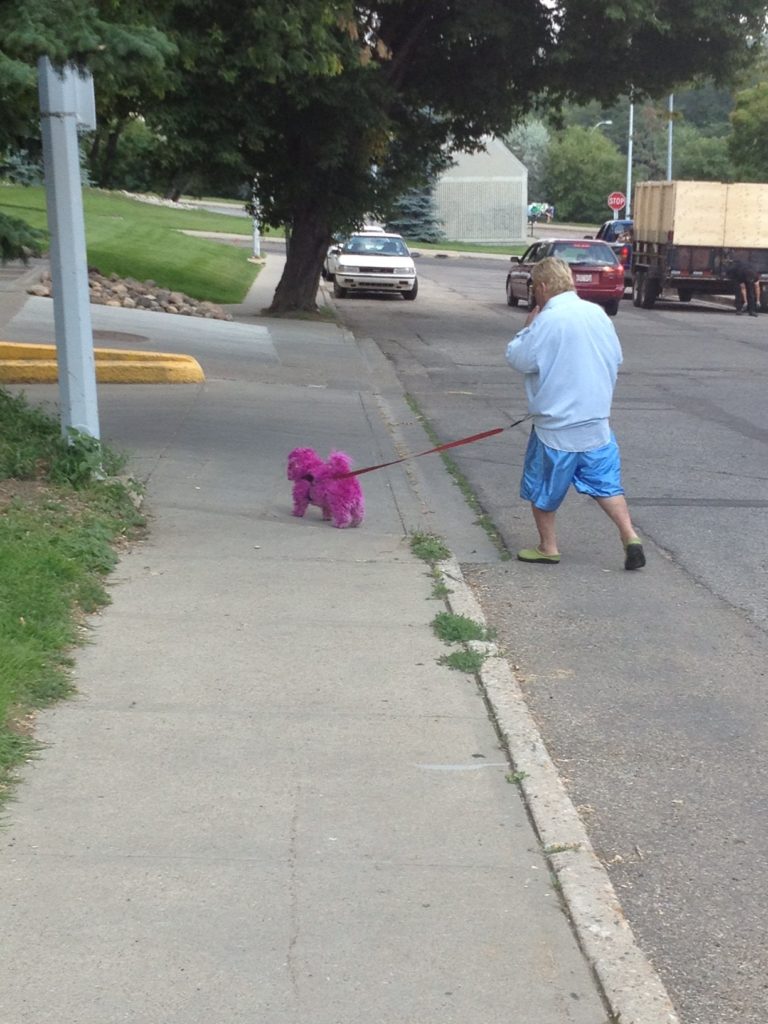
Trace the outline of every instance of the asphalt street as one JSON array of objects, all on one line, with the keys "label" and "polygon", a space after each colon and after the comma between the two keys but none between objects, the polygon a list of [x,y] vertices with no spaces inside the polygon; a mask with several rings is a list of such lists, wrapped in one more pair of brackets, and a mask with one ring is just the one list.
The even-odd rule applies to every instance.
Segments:
[{"label": "asphalt street", "polygon": [[[670,301],[647,312],[624,301],[615,322],[626,355],[614,403],[613,424],[622,448],[625,484],[636,524],[645,540],[649,566],[641,573],[626,574],[614,529],[588,499],[569,496],[560,515],[561,564],[557,568],[477,561],[462,565],[513,664],[544,737],[610,875],[640,943],[658,968],[686,1024],[763,1024],[768,1017],[768,939],[766,928],[768,860],[763,839],[768,825],[766,667],[768,660],[765,532],[767,507],[765,392],[768,381],[768,318],[736,318],[728,307]],[[340,316],[358,338],[374,338],[442,442],[510,423],[525,412],[522,382],[504,363],[504,345],[522,325],[525,313],[504,304],[504,260],[420,258],[418,302],[359,296],[334,302]],[[512,551],[535,541],[529,510],[516,495],[527,429],[518,428],[451,454]]]}]

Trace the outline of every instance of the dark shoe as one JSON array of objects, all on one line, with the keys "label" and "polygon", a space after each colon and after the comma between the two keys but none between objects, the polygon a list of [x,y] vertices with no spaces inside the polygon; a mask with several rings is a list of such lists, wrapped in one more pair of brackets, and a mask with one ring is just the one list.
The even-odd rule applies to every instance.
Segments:
[{"label": "dark shoe", "polygon": [[757,317],[758,315],[759,314],[755,311],[748,312],[750,317]]},{"label": "dark shoe", "polygon": [[624,566],[625,570],[633,570],[641,568],[646,565],[646,561],[642,544],[639,540],[634,540],[627,543],[625,547],[625,562]]},{"label": "dark shoe", "polygon": [[736,315],[738,316],[742,315],[746,312],[746,308],[744,307],[740,307],[736,309]]}]

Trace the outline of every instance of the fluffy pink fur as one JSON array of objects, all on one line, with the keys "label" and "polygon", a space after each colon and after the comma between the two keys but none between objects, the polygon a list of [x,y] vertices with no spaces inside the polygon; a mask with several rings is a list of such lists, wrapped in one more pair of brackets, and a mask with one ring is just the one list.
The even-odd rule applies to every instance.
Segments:
[{"label": "fluffy pink fur", "polygon": [[325,463],[312,448],[297,448],[289,453],[287,475],[293,482],[293,515],[303,517],[309,504],[320,506],[324,520],[331,520],[335,527],[342,528],[360,525],[364,516],[364,500],[361,487],[356,477],[341,477],[352,468],[352,460],[345,452],[332,451]]}]

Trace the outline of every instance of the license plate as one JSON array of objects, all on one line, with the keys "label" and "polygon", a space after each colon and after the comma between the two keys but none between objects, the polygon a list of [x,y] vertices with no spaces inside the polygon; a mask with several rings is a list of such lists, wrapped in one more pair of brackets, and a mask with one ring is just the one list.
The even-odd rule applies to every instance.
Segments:
[{"label": "license plate", "polygon": [[578,272],[575,276],[575,283],[592,283],[592,274],[578,274]]}]

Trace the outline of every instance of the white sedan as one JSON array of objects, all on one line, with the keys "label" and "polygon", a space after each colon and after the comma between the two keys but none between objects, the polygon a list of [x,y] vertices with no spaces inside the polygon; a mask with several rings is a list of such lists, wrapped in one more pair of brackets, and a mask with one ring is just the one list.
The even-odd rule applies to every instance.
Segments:
[{"label": "white sedan", "polygon": [[323,269],[323,277],[333,281],[334,297],[344,298],[349,291],[399,292],[406,300],[415,300],[419,288],[414,262],[406,244],[400,235],[381,232],[352,234],[342,245],[330,247]]}]

